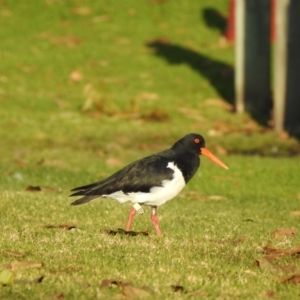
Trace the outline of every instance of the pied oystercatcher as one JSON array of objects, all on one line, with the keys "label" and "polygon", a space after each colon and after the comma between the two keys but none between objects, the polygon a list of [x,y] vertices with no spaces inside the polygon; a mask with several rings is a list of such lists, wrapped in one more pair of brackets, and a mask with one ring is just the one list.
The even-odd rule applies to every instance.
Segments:
[{"label": "pied oystercatcher", "polygon": [[100,197],[114,199],[121,203],[130,202],[134,204],[130,211],[126,231],[130,230],[133,218],[138,210],[141,209],[140,205],[146,205],[151,206],[151,220],[158,235],[162,235],[158,222],[156,211],[157,207],[177,196],[182,189],[195,174],[200,165],[200,154],[204,155],[223,168],[228,169],[228,167],[211,153],[205,146],[205,140],[201,135],[192,133],[185,136],[179,140],[169,149],[133,162],[109,177],[100,181],[87,185],[75,188],[70,191],[75,192],[69,196],[84,196],[71,204],[78,205],[83,204]]}]

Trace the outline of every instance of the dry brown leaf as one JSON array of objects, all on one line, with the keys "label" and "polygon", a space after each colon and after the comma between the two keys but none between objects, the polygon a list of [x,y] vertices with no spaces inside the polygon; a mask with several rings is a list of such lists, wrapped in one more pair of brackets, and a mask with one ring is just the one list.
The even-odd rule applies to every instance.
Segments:
[{"label": "dry brown leaf", "polygon": [[158,37],[158,38],[151,40],[149,40],[146,44],[149,46],[154,46],[158,44],[162,44],[166,45],[171,43],[171,40],[167,37]]},{"label": "dry brown leaf", "polygon": [[63,299],[65,297],[63,292],[56,294],[52,297],[55,299]]},{"label": "dry brown leaf", "polygon": [[149,113],[142,116],[142,120],[143,119],[147,121],[165,122],[169,121],[170,117],[168,113],[160,109],[155,109]]},{"label": "dry brown leaf", "polygon": [[280,281],[282,283],[293,283],[295,284],[300,283],[300,274],[296,274],[292,276],[287,278],[285,277],[286,278],[281,278]]},{"label": "dry brown leaf", "polygon": [[27,255],[26,253],[22,253],[18,251],[10,250],[4,250],[3,252],[5,255],[17,257],[26,257]]},{"label": "dry brown leaf", "polygon": [[273,291],[267,291],[266,296],[268,298],[273,298],[275,296],[275,292]]},{"label": "dry brown leaf", "polygon": [[77,82],[82,81],[83,77],[84,77],[82,72],[75,70],[71,72],[69,77],[70,77],[71,80],[75,82]]},{"label": "dry brown leaf", "polygon": [[36,268],[42,268],[43,264],[39,262],[23,261],[13,261],[10,265],[11,270],[13,271],[21,269]]},{"label": "dry brown leaf", "polygon": [[295,228],[281,228],[279,229],[278,229],[271,233],[272,237],[277,238],[284,238],[290,236],[295,236],[295,235],[297,231]]},{"label": "dry brown leaf", "polygon": [[256,264],[261,270],[270,272],[275,274],[279,273],[288,274],[293,273],[297,271],[295,266],[296,265],[292,264],[285,266],[283,266],[275,264],[265,257],[263,257],[261,258],[256,260]]},{"label": "dry brown leaf", "polygon": [[290,215],[295,216],[300,216],[300,210],[298,211],[292,211],[291,210]]},{"label": "dry brown leaf", "polygon": [[202,299],[208,297],[209,294],[205,291],[201,290],[199,290],[195,291],[189,292],[185,294],[187,297],[191,297],[193,299]]},{"label": "dry brown leaf", "polygon": [[27,186],[25,190],[28,191],[32,192],[43,191],[54,191],[55,189],[50,187],[34,186],[31,185]]},{"label": "dry brown leaf", "polygon": [[122,165],[122,161],[117,158],[115,158],[111,157],[111,158],[106,159],[106,164],[111,167],[117,167]]},{"label": "dry brown leaf", "polygon": [[19,159],[14,159],[13,162],[15,164],[22,167],[25,166],[27,166],[27,162],[23,160]]},{"label": "dry brown leaf", "polygon": [[34,186],[28,185],[30,186],[27,186],[25,190],[28,191],[34,192],[39,191],[41,191],[41,187],[39,186]]},{"label": "dry brown leaf", "polygon": [[175,292],[184,292],[184,290],[185,290],[183,286],[179,285],[171,285],[172,290]]},{"label": "dry brown leaf", "polygon": [[227,155],[228,153],[228,151],[226,149],[219,145],[217,145],[215,149],[216,154],[221,155]]},{"label": "dry brown leaf", "polygon": [[220,244],[226,244],[228,243],[233,244],[237,244],[242,242],[246,240],[246,237],[242,236],[234,239],[232,239],[228,238],[230,239],[214,240],[214,241]]},{"label": "dry brown leaf", "polygon": [[278,134],[278,138],[283,141],[287,141],[289,139],[289,135],[288,132],[284,131],[280,131]]},{"label": "dry brown leaf", "polygon": [[266,254],[273,255],[295,255],[300,254],[300,245],[296,245],[294,248],[290,249],[280,249],[276,248],[272,245],[268,245],[264,247],[263,248],[263,249]]},{"label": "dry brown leaf", "polygon": [[130,299],[134,299],[136,298],[141,299],[149,297],[150,295],[154,295],[154,292],[150,288],[146,286],[140,287],[136,287],[130,282],[126,282],[115,280],[108,279],[104,279],[101,283],[101,288],[107,288],[115,286],[117,286],[121,288],[121,293],[125,298]]},{"label": "dry brown leaf", "polygon": [[44,280],[45,276],[43,275],[39,276],[39,277],[34,279],[33,281],[32,279],[32,283],[40,283]]},{"label": "dry brown leaf", "polygon": [[129,284],[127,285],[122,286],[122,294],[126,297],[124,298],[133,299],[142,299],[147,298],[153,293],[146,287],[141,287],[141,288],[133,286],[134,285]]},{"label": "dry brown leaf", "polygon": [[70,225],[72,226],[65,224],[61,225],[57,225],[59,226],[51,225],[46,225],[45,227],[49,229],[60,229],[67,230],[71,230],[76,228],[76,226]]}]

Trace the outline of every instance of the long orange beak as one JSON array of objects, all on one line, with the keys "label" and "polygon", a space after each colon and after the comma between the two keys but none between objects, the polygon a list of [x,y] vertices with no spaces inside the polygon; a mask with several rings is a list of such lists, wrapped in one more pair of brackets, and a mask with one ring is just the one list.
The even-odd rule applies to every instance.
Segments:
[{"label": "long orange beak", "polygon": [[205,155],[207,157],[220,166],[226,169],[228,169],[228,167],[221,161],[211,153],[208,149],[203,147],[202,149],[201,147],[201,154]]}]

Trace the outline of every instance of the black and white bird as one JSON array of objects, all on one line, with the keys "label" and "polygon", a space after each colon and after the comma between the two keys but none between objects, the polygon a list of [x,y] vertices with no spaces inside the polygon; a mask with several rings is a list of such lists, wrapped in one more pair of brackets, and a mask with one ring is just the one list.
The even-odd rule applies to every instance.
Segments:
[{"label": "black and white bird", "polygon": [[140,205],[144,205],[151,206],[151,220],[158,235],[162,235],[158,222],[156,211],[157,207],[172,199],[180,193],[180,192],[197,171],[200,165],[200,159],[199,155],[204,155],[223,168],[228,169],[228,167],[211,153],[205,146],[205,140],[200,134],[191,133],[178,140],[171,148],[136,161],[126,166],[117,172],[105,179],[91,184],[75,188],[70,191],[75,192],[69,196],[84,196],[71,204],[78,205],[83,204],[100,197],[105,198],[110,198],[116,200],[120,203],[130,202],[134,204],[130,211],[126,231],[130,231],[132,221]]}]

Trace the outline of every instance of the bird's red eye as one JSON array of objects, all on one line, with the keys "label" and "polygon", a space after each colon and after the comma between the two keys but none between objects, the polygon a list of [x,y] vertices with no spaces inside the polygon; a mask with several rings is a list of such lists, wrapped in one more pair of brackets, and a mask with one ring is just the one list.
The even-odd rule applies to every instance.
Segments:
[{"label": "bird's red eye", "polygon": [[199,142],[200,144],[200,139],[199,138],[195,138],[194,141],[194,142],[198,144]]}]

